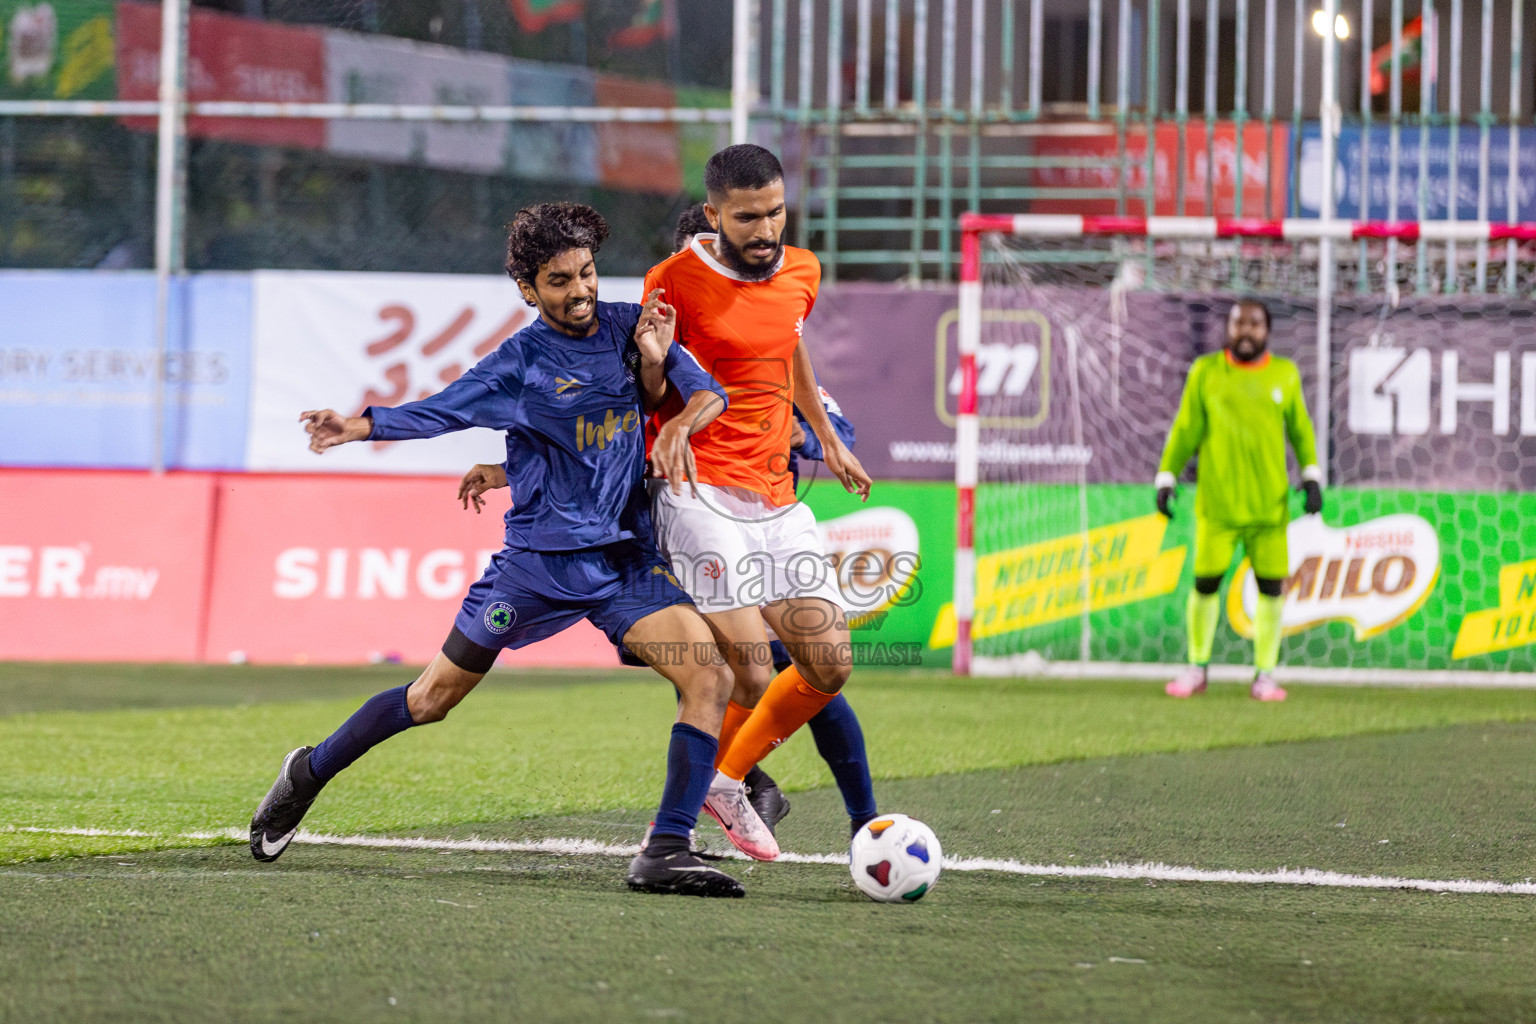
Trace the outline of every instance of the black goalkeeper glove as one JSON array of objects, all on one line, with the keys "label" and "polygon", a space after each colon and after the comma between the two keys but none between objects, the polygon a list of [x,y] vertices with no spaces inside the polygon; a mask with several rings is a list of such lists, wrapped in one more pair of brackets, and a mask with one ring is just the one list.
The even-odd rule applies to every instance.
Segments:
[{"label": "black goalkeeper glove", "polygon": [[1156,493],[1156,504],[1158,512],[1170,520],[1175,516],[1171,505],[1176,491],[1173,487],[1159,487]]},{"label": "black goalkeeper glove", "polygon": [[1303,489],[1305,494],[1304,503],[1304,513],[1308,515],[1319,514],[1323,508],[1323,499],[1320,484],[1316,481],[1308,480],[1303,482]]}]

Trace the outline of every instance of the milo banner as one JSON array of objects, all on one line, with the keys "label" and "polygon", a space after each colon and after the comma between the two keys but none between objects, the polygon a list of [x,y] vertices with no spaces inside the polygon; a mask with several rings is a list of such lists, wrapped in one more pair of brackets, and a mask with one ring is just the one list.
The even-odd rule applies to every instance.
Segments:
[{"label": "milo banner", "polygon": [[929,645],[936,611],[953,593],[954,486],[932,483],[879,482],[866,504],[847,492],[814,462],[800,478],[800,496],[815,513],[825,547],[836,568],[838,582],[849,617],[856,665],[948,667],[951,652]]},{"label": "milo banner", "polygon": [[[1536,671],[1536,529],[1536,494],[1487,494],[1343,488],[1331,490],[1323,516],[1295,516],[1289,528],[1289,568],[1283,610],[1282,663],[1311,668]],[[1171,522],[1153,511],[1151,485],[1089,485],[1086,502],[1076,486],[983,487],[979,549],[974,635],[978,654],[1036,656],[1047,661],[1180,662],[1186,658],[1185,599],[1192,581],[1193,523],[1187,499]],[[866,506],[827,480],[812,481],[802,496],[817,514],[851,611],[857,663],[947,665],[954,641],[953,582],[954,490],[949,485],[877,482]],[[1228,580],[1214,656],[1218,663],[1251,664],[1256,587],[1246,561],[1237,562]]]},{"label": "milo banner", "polygon": [[[1230,296],[1049,286],[986,290],[977,374],[983,481],[1146,483],[1153,477],[1189,366],[1196,356],[1222,348]],[[1358,486],[1491,491],[1536,487],[1536,307],[1493,296],[1404,298],[1395,306],[1351,294],[1334,301],[1331,361],[1331,431],[1330,480]],[[860,460],[876,478],[953,480],[957,396],[956,291],[948,288],[904,289],[881,285],[842,285],[825,289],[805,327],[821,380],[858,428]],[[1316,308],[1310,301],[1272,298],[1271,350],[1298,362],[1310,404],[1316,402]]]}]

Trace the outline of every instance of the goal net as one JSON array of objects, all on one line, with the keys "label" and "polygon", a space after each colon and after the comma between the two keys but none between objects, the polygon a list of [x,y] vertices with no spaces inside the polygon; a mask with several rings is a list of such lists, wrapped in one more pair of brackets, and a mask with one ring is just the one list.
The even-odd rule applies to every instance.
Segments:
[{"label": "goal net", "polygon": [[[1536,308],[1530,301],[1536,278],[1531,226],[1478,223],[1219,222],[1207,219],[971,216],[966,219],[958,353],[941,369],[957,399],[957,482],[960,491],[953,621],[942,620],[935,636],[954,637],[957,673],[1156,676],[1187,660],[1185,606],[1194,560],[1194,503],[1198,458],[1183,473],[1172,521],[1156,513],[1152,483],[1191,361],[1223,347],[1228,309],[1237,297],[1260,298],[1271,312],[1270,350],[1298,363],[1328,486],[1323,516],[1302,516],[1300,492],[1293,494],[1281,659],[1286,678],[1341,681],[1493,682],[1492,673],[1536,670],[1536,537],[1527,520],[1536,510]],[[1240,551],[1223,586],[1213,677],[1250,675],[1256,583]]]}]

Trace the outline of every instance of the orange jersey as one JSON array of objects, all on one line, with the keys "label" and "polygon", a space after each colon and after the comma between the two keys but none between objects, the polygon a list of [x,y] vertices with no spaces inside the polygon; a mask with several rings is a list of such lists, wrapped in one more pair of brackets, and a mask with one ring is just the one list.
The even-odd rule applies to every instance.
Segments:
[{"label": "orange jersey", "polygon": [[[678,310],[676,338],[726,390],[730,406],[719,418],[691,439],[700,483],[739,487],[764,495],[777,507],[794,502],[793,481],[788,468],[793,412],[792,364],[804,320],[814,306],[820,282],[820,264],[813,252],[784,245],[781,265],[773,277],[760,281],[745,280],[716,259],[710,247],[715,235],[697,235],[691,247],[652,268],[645,280],[645,294],[658,287],[665,289],[664,300]],[[683,404],[674,394],[657,414],[662,423],[679,414]]]}]

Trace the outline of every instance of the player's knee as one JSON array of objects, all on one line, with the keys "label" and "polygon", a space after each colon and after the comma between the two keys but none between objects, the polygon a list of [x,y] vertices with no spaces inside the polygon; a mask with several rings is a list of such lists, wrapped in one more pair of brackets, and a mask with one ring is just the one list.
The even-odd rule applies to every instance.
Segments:
[{"label": "player's knee", "polygon": [[717,699],[722,705],[729,700],[737,684],[737,678],[730,668],[723,664],[702,662],[694,666],[687,679],[680,684],[680,690],[698,695],[712,701]]},{"label": "player's knee", "polygon": [[755,706],[756,702],[767,689],[772,680],[774,673],[771,663],[758,664],[759,659],[743,659],[726,670],[730,676],[737,701],[747,706]]},{"label": "player's knee", "polygon": [[1204,595],[1213,595],[1218,593],[1223,578],[1220,574],[1211,576],[1196,576],[1194,580],[1194,587],[1197,593]]},{"label": "player's knee", "polygon": [[719,708],[723,712],[733,694],[736,683],[735,677],[728,667],[723,665],[708,666],[708,676],[705,682],[705,689],[711,699]]},{"label": "player's knee", "polygon": [[1256,576],[1255,580],[1258,591],[1261,595],[1269,597],[1279,597],[1283,595],[1284,578],[1269,578]]},{"label": "player's knee", "polygon": [[413,721],[417,725],[441,722],[448,714],[468,694],[468,688],[461,685],[455,685],[456,681],[436,678],[431,671],[411,685],[407,695],[407,705]]},{"label": "player's knee", "polygon": [[803,666],[799,669],[810,685],[823,693],[838,693],[851,676],[851,662],[846,659],[833,658],[820,660],[808,666]]},{"label": "player's knee", "polygon": [[449,712],[458,702],[439,688],[429,686],[424,688],[417,694],[414,687],[408,698],[408,705],[412,719],[418,725],[439,722],[446,718]]},{"label": "player's knee", "polygon": [[430,724],[442,721],[446,718],[451,707],[438,704],[425,705],[418,710],[413,708],[412,713],[412,718],[416,725]]},{"label": "player's knee", "polygon": [[725,665],[698,664],[678,678],[675,684],[679,693],[681,706],[685,714],[707,711],[711,717],[723,716],[727,706],[733,695],[735,677]]}]

